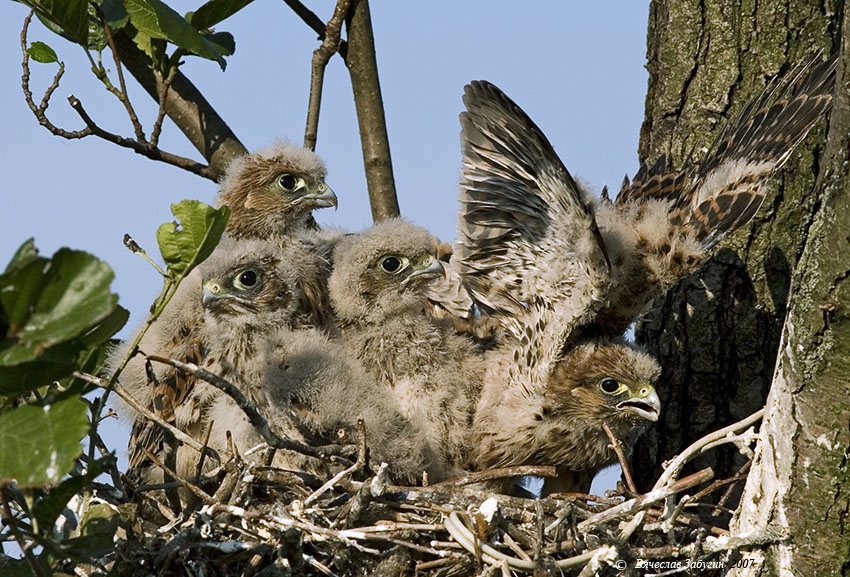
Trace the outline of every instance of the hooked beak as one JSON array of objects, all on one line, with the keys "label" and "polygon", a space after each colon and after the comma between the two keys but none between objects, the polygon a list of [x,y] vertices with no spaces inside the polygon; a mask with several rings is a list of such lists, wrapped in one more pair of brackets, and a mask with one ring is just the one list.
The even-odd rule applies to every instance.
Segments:
[{"label": "hooked beak", "polygon": [[332,207],[337,208],[338,204],[338,200],[337,197],[331,188],[324,182],[319,182],[315,188],[315,192],[311,192],[301,197],[298,202],[309,202],[316,208],[323,208]]},{"label": "hooked beak", "polygon": [[654,422],[657,421],[660,415],[661,406],[660,399],[655,390],[651,385],[645,385],[640,391],[637,396],[622,402],[617,405],[618,409],[630,412],[646,420]]},{"label": "hooked beak", "polygon": [[203,290],[202,303],[205,308],[210,308],[218,301],[226,296],[219,283],[213,281],[209,281],[203,284]]},{"label": "hooked beak", "polygon": [[440,277],[446,273],[442,262],[437,259],[434,255],[429,255],[426,262],[429,266],[414,271],[400,283],[400,288],[404,288],[409,282],[415,278],[423,279]]}]

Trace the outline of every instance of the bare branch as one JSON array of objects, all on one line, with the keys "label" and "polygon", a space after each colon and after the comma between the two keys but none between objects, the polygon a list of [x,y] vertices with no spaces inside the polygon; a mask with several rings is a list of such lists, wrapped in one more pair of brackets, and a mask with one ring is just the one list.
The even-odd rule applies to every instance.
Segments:
[{"label": "bare branch", "polygon": [[544,477],[556,477],[557,473],[555,467],[551,466],[516,466],[491,469],[479,472],[471,473],[458,478],[452,479],[429,485],[429,489],[438,489],[446,487],[456,487],[510,477],[532,475]]},{"label": "bare branch", "polygon": [[214,180],[216,176],[210,166],[204,165],[193,160],[166,152],[148,143],[143,143],[111,133],[99,127],[88,114],[85,110],[80,100],[71,94],[68,99],[71,106],[83,120],[91,134],[120,146],[131,149],[148,158],[170,164],[204,177]]},{"label": "bare branch", "polygon": [[159,458],[146,448],[144,446],[140,446],[141,451],[158,467],[163,470],[166,474],[175,479],[182,485],[188,488],[193,493],[206,503],[211,504],[216,501],[211,496],[191,482],[181,477],[174,471],[164,464]]},{"label": "bare branch", "polygon": [[353,0],[347,21],[347,33],[349,42],[348,65],[358,119],[365,170],[373,219],[377,222],[400,215],[393,174],[392,164],[377,67],[368,0]]},{"label": "bare branch", "polygon": [[607,423],[603,423],[603,427],[611,443],[611,447],[615,452],[619,461],[622,471],[624,477],[628,488],[632,493],[637,494],[638,492],[633,480],[623,451],[621,442],[615,436]]},{"label": "bare branch", "polygon": [[673,483],[666,485],[610,508],[578,524],[579,533],[585,533],[605,521],[647,509],[653,504],[663,500],[670,496],[707,481],[713,477],[713,472],[710,467],[700,471]]},{"label": "bare branch", "polygon": [[350,0],[338,0],[334,13],[326,28],[326,35],[321,45],[314,51],[312,61],[312,70],[308,112],[305,131],[304,147],[315,151],[325,70],[330,58],[339,49],[342,24],[349,11]]},{"label": "bare branch", "polygon": [[[154,413],[143,406],[134,398],[121,386],[114,386],[110,389],[115,392],[119,397],[138,413],[167,430],[181,442],[194,449],[203,455],[207,455],[219,461],[221,460],[217,452],[210,448],[203,445],[179,429],[164,421]],[[80,371],[74,371],[73,376],[101,388],[110,390],[109,382],[105,379]]]},{"label": "bare branch", "polygon": [[22,74],[21,81],[26,103],[40,124],[53,134],[68,139],[76,139],[85,137],[93,134],[89,128],[77,131],[67,131],[52,124],[46,116],[46,110],[49,105],[49,100],[53,93],[58,87],[61,79],[64,74],[64,64],[60,62],[59,69],[52,82],[48,87],[39,105],[34,103],[29,85],[30,74],[29,61],[29,54],[27,50],[27,38],[28,28],[34,13],[32,9],[24,20],[20,37],[20,43],[23,55],[22,62]]},{"label": "bare branch", "polygon": [[155,73],[151,61],[134,43],[126,34],[124,30],[113,31],[113,39],[120,58],[125,67],[156,102],[160,102],[161,94],[165,93],[165,109],[167,114],[209,164],[209,169],[198,175],[216,181],[220,179],[229,163],[235,158],[248,152],[226,123],[188,78],[178,70],[171,81],[167,91],[163,91],[164,80]]},{"label": "bare branch", "polygon": [[[123,69],[111,31],[108,25],[103,11],[99,5],[93,4],[95,10],[103,28],[104,34],[111,51],[113,58],[119,83],[119,90],[114,92],[118,99],[124,106],[133,127],[137,141],[146,143],[146,139],[143,128],[133,107],[130,101],[124,78]],[[157,144],[152,143],[154,147]]]},{"label": "bare branch", "polygon": [[[305,23],[317,33],[318,37],[323,41],[326,37],[326,28],[324,23],[318,16],[302,3],[298,0],[283,0]],[[343,39],[339,43],[338,52],[345,62],[347,59],[348,45]]]},{"label": "bare branch", "polygon": [[351,446],[330,445],[321,447],[312,447],[296,441],[282,438],[272,431],[267,420],[260,413],[240,389],[225,379],[192,363],[184,363],[177,360],[150,354],[147,358],[152,361],[169,365],[201,379],[227,394],[240,408],[257,431],[261,435],[268,445],[277,449],[289,450],[315,458],[324,458],[332,456],[349,456],[351,452]]}]

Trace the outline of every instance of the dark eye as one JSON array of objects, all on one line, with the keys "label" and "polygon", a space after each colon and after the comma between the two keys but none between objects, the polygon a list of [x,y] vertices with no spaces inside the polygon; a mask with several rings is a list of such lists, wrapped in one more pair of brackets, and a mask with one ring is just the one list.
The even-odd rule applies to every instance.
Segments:
[{"label": "dark eye", "polygon": [[280,185],[286,190],[290,191],[294,190],[297,184],[297,178],[290,174],[283,174],[279,179]]},{"label": "dark eye", "polygon": [[384,258],[381,262],[381,267],[387,272],[393,273],[398,271],[401,266],[401,262],[398,258],[391,256]]},{"label": "dark eye", "polygon": [[616,380],[611,378],[607,378],[602,381],[600,386],[603,392],[610,394],[616,393],[620,387],[620,383]]},{"label": "dark eye", "polygon": [[234,279],[233,283],[236,288],[243,289],[247,289],[255,286],[258,281],[258,276],[257,272],[251,269],[248,269],[238,273]]}]

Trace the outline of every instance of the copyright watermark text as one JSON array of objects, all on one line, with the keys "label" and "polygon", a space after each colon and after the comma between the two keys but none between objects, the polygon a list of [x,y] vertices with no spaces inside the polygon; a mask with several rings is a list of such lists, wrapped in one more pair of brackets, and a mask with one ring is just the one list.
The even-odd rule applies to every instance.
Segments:
[{"label": "copyright watermark text", "polygon": [[629,563],[621,559],[614,562],[614,568],[618,570],[624,570],[631,565],[636,569],[643,569],[655,572],[664,572],[676,570],[681,571],[704,571],[734,567],[744,568],[749,566],[753,561],[750,559],[739,559],[731,562],[722,560],[686,559],[670,560],[638,559]]}]

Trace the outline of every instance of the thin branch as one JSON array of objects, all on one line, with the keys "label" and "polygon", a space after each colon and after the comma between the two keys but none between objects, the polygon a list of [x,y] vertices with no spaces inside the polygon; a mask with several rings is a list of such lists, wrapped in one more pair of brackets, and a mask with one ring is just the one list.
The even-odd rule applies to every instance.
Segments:
[{"label": "thin branch", "polygon": [[22,72],[21,83],[26,103],[41,126],[45,127],[50,133],[68,139],[76,139],[83,138],[92,134],[89,128],[77,131],[67,131],[52,124],[46,116],[46,111],[49,105],[50,97],[57,88],[64,73],[64,63],[59,62],[59,69],[55,75],[52,82],[48,87],[39,105],[35,105],[29,85],[30,75],[29,61],[30,57],[27,51],[27,38],[28,30],[34,11],[32,11],[25,17],[20,36],[20,43],[22,51]]},{"label": "thin branch", "polygon": [[89,133],[120,146],[131,149],[148,158],[170,164],[206,178],[215,180],[215,174],[210,167],[193,160],[166,152],[148,143],[143,143],[111,133],[99,127],[92,119],[84,109],[81,101],[72,94],[68,99],[71,106],[81,118],[88,128]]},{"label": "thin branch", "polygon": [[619,461],[628,489],[634,494],[638,493],[630,472],[621,443],[613,433],[607,423],[603,423],[603,427],[611,442],[611,447],[615,452]]},{"label": "thin branch", "polygon": [[[161,419],[161,418],[151,411],[144,407],[137,401],[121,386],[115,386],[111,388],[119,397],[138,413],[167,430],[178,440],[202,454],[207,455],[215,459],[220,461],[220,457],[216,451],[203,445],[179,429]],[[110,388],[108,381],[99,377],[79,371],[74,371],[73,376],[107,390]]]},{"label": "thin branch", "polygon": [[158,87],[159,95],[159,107],[156,119],[152,128],[150,142],[154,146],[158,146],[159,139],[167,110],[166,107],[168,100],[168,96],[171,85],[178,71],[178,67],[175,65],[170,67],[168,76],[162,82]]},{"label": "thin branch", "polygon": [[166,364],[199,378],[227,394],[240,408],[253,426],[266,442],[271,447],[293,451],[308,456],[321,459],[333,456],[350,456],[352,449],[348,446],[331,445],[319,447],[312,447],[296,441],[282,438],[272,431],[267,420],[260,413],[240,389],[225,379],[192,363],[184,363],[177,360],[150,354],[147,358],[151,361]]},{"label": "thin branch", "polygon": [[357,460],[354,464],[340,472],[325,483],[318,489],[304,500],[303,506],[308,507],[318,499],[323,494],[334,487],[338,482],[349,475],[365,466],[366,462],[366,439],[365,424],[363,418],[358,418],[357,427],[358,425],[358,455]]},{"label": "thin branch", "polygon": [[178,481],[179,483],[187,488],[207,504],[212,504],[216,502],[211,496],[191,482],[181,477],[174,471],[166,465],[155,455],[144,446],[139,446],[140,449],[146,457],[152,461],[155,465],[161,469],[168,475]]},{"label": "thin branch", "polygon": [[322,43],[313,53],[309,102],[304,141],[304,147],[315,151],[323,87],[324,76],[327,64],[334,53],[339,49],[342,24],[349,11],[350,0],[338,0],[332,17],[326,26],[326,33]]},{"label": "thin branch", "polygon": [[602,523],[606,521],[648,509],[652,505],[669,497],[685,490],[709,480],[714,476],[711,468],[706,468],[694,474],[624,502],[595,515],[579,523],[578,528],[579,532],[583,534]]},{"label": "thin branch", "polygon": [[[105,37],[110,48],[113,58],[119,83],[119,90],[114,92],[118,99],[124,106],[133,127],[137,141],[141,143],[147,142],[145,137],[143,128],[131,103],[128,94],[124,77],[123,70],[116,46],[110,29],[108,25],[103,11],[99,5],[93,4],[98,17],[101,23]],[[157,146],[153,142],[152,146]],[[103,71],[104,76],[105,78],[105,71]]]},{"label": "thin branch", "polygon": [[368,0],[353,0],[347,21],[347,33],[349,42],[348,65],[358,120],[365,171],[373,220],[378,222],[400,215],[396,192],[383,103],[381,93]]},{"label": "thin branch", "polygon": [[448,487],[458,487],[471,484],[505,478],[530,475],[545,477],[556,477],[557,473],[555,467],[551,466],[511,466],[513,467],[496,468],[478,472],[470,473],[461,477],[440,482],[428,486],[429,489],[438,489]]},{"label": "thin branch", "polygon": [[48,577],[31,552],[30,548],[24,540],[20,532],[15,516],[10,507],[6,493],[6,488],[14,481],[8,478],[0,480],[0,505],[2,505],[2,519],[4,524],[8,526],[16,542],[23,553],[32,574],[42,577]]},{"label": "thin branch", "polygon": [[[326,28],[324,23],[318,16],[302,3],[298,0],[283,0],[305,23],[317,33],[318,37],[323,41],[326,37]],[[345,62],[347,60],[348,46],[344,40],[340,40],[338,51]]]}]

